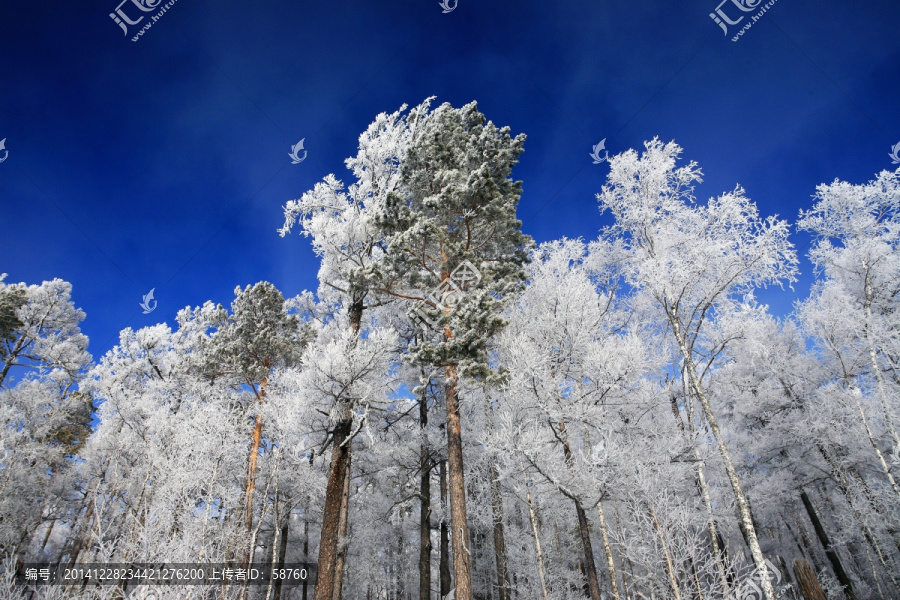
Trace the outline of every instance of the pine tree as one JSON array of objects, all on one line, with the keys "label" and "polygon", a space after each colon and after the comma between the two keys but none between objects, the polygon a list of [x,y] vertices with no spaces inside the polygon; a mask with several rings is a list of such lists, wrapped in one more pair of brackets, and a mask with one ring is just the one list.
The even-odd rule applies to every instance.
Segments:
[{"label": "pine tree", "polygon": [[522,234],[515,212],[522,185],[510,179],[511,171],[522,151],[524,136],[510,137],[508,127],[499,129],[478,111],[475,102],[456,110],[446,103],[427,115],[419,111],[409,118],[417,127],[400,171],[402,184],[387,199],[377,215],[377,223],[384,236],[385,259],[371,270],[384,293],[420,303],[410,308],[420,320],[434,324],[428,336],[410,349],[412,359],[444,369],[446,395],[449,486],[455,582],[455,599],[472,600],[472,586],[462,447],[459,388],[459,377],[481,378],[488,383],[497,378],[489,365],[485,349],[488,341],[504,326],[498,312],[501,300],[516,292],[523,280],[522,268],[531,239]]}]

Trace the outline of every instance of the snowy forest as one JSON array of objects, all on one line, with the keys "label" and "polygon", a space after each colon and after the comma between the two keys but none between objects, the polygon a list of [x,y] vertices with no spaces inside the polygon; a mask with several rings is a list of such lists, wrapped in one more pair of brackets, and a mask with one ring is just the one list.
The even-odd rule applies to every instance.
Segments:
[{"label": "snowy forest", "polygon": [[[91,356],[68,281],[0,284],[0,598],[234,598],[312,600],[545,600],[900,599],[900,170],[878,172],[870,182],[833,181],[811,190],[807,211],[766,218],[740,186],[704,201],[694,195],[704,173],[675,143],[657,139],[608,158],[608,173],[595,202],[607,223],[594,238],[533,243],[515,213],[523,185],[512,174],[526,140],[482,116],[474,102],[458,108],[429,101],[375,117],[345,168],[284,205],[284,222],[272,224],[272,236],[305,235],[319,259],[319,289],[288,298],[269,282],[245,282],[228,307],[210,302],[178,311],[176,323],[121,330],[117,344],[100,358]],[[27,586],[19,581],[24,564],[148,563],[309,565],[316,584],[152,586],[131,584]],[[793,289],[801,259],[791,238],[799,232],[810,235],[815,283],[786,316],[773,315],[756,297],[765,288]]]}]

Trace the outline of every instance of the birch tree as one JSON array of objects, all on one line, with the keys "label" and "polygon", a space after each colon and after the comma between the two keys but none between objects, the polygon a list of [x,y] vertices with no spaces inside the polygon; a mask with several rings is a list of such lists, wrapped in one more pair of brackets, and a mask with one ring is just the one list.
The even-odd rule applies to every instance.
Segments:
[{"label": "birch tree", "polygon": [[611,158],[608,182],[597,196],[601,211],[610,210],[616,223],[603,231],[604,236],[622,236],[631,255],[626,274],[626,281],[650,294],[664,315],[681,354],[691,390],[700,403],[720,454],[737,503],[741,526],[761,580],[766,600],[776,600],[752,518],[749,503],[741,485],[733,459],[697,369],[697,356],[711,349],[704,347],[705,325],[720,303],[733,295],[746,293],[756,287],[795,279],[797,259],[788,237],[788,224],[773,217],[763,219],[740,187],[700,205],[694,203],[693,184],[700,180],[702,173],[695,163],[675,167],[682,149],[673,142],[666,144],[656,139],[646,143],[643,155],[632,150]]}]

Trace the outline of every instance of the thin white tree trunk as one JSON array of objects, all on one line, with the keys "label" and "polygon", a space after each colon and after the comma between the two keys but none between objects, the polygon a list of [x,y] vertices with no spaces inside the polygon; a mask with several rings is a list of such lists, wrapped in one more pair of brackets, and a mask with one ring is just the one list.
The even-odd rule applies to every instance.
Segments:
[{"label": "thin white tree trunk", "polygon": [[542,591],[542,596],[543,600],[547,600],[548,596],[548,592],[546,584],[544,562],[535,512],[533,508],[529,487],[529,483],[527,475],[520,461],[520,467],[522,471],[525,484],[526,500],[529,512],[529,517],[534,536],[538,563],[538,570]]},{"label": "thin white tree trunk", "polygon": [[865,330],[867,345],[874,377],[875,375],[879,395],[888,428],[893,439],[895,447],[900,448],[900,438],[895,427],[891,413],[887,401],[887,396],[884,387],[883,377],[877,361],[877,353],[871,331],[873,320],[871,307],[874,296],[867,263],[863,259],[862,263],[863,267],[866,271],[865,278],[865,305],[866,319]]},{"label": "thin white tree trunk", "polygon": [[768,570],[753,523],[748,501],[740,483],[732,458],[708,399],[702,391],[691,351],[688,347],[679,323],[675,315],[669,313],[669,318],[677,342],[681,351],[694,393],[701,404],[723,461],[729,481],[733,490],[738,507],[741,521],[754,562],[760,577],[761,586],[766,600],[776,600],[774,589],[769,578]]},{"label": "thin white tree trunk", "polygon": [[611,587],[612,593],[615,600],[620,600],[617,578],[617,573],[611,546],[609,542],[605,517],[602,507],[602,502],[598,502],[597,507],[600,529],[610,575]]}]

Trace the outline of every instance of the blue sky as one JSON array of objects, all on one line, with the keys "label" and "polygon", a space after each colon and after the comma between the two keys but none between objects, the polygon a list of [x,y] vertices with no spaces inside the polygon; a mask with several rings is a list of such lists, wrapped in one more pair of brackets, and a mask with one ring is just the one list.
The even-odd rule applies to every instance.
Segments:
[{"label": "blue sky", "polygon": [[[588,153],[603,137],[611,154],[636,147],[655,136],[678,142],[706,174],[697,194],[702,200],[742,184],[764,215],[779,214],[795,222],[799,208],[808,208],[817,184],[838,178],[861,184],[892,165],[887,153],[900,139],[900,4],[894,0],[861,3],[779,0],[734,43],[731,38],[756,12],[743,13],[730,1],[720,7],[732,20],[747,15],[726,37],[710,17],[719,0],[678,3],[669,0],[504,2],[462,0],[446,15],[435,0],[397,2],[177,1],[134,43],[130,39],[150,18],[130,28],[127,36],[109,16],[121,0],[85,0],[66,3],[4,2],[0,12],[0,136],[10,154],[0,165],[0,271],[9,273],[8,281],[35,283],[58,276],[73,283],[75,303],[88,313],[83,328],[97,357],[114,345],[118,330],[173,319],[177,309],[209,300],[229,304],[234,287],[269,279],[288,296],[316,287],[317,261],[304,237],[279,238],[284,202],[297,197],[330,172],[349,180],[342,159],[355,153],[358,136],[377,114],[433,96],[458,106],[475,99],[489,120],[529,136],[515,176],[524,182],[520,211],[524,230],[539,242],[563,236],[593,238],[604,223],[594,197],[606,179],[607,164],[593,165]],[[776,290],[760,296],[779,315],[789,311],[793,300],[807,293],[812,269],[806,261],[796,292]],[[304,137],[307,159],[293,166],[287,153]],[[137,304],[154,287],[157,309],[146,316]],[[143,13],[129,0],[120,9],[133,20]],[[805,254],[810,239],[796,234],[798,249]]]}]

